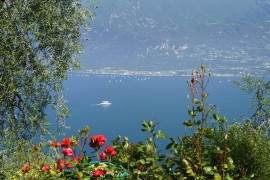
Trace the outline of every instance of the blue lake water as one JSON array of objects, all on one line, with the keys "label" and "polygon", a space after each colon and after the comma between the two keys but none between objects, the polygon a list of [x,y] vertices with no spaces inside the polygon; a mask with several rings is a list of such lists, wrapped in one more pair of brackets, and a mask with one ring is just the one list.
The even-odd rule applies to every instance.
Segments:
[{"label": "blue lake water", "polygon": [[[145,140],[149,135],[141,132],[141,120],[155,120],[160,123],[157,128],[162,130],[165,134],[171,137],[183,136],[184,132],[183,122],[189,118],[187,112],[187,104],[190,104],[191,100],[188,96],[189,92],[186,81],[189,77],[156,77],[108,75],[104,76],[79,74],[71,73],[64,85],[65,90],[64,95],[68,102],[68,106],[70,109],[71,115],[66,123],[72,128],[67,131],[67,136],[76,134],[77,130],[87,125],[91,126],[90,135],[103,134],[110,140],[114,140],[119,134],[123,137],[127,136],[132,141],[136,142]],[[247,94],[241,92],[232,82],[242,78],[232,77],[212,77],[208,86],[207,92],[209,93],[208,103],[217,105],[217,108],[221,115],[227,117],[231,123],[241,115],[250,115],[249,105],[251,101]],[[104,100],[108,100],[112,103],[110,106],[104,107],[97,104]]]}]

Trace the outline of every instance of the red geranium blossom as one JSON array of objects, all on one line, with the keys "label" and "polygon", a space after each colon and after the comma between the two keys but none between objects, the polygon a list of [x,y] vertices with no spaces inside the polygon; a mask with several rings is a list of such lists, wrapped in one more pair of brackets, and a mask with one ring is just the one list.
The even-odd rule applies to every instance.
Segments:
[{"label": "red geranium blossom", "polygon": [[21,170],[22,173],[28,172],[30,169],[28,165],[25,165]]},{"label": "red geranium blossom", "polygon": [[66,148],[70,147],[70,139],[69,138],[65,138],[62,140],[61,147],[66,147]]},{"label": "red geranium blossom", "polygon": [[70,160],[73,162],[79,163],[80,162],[79,158],[78,158],[75,157]]},{"label": "red geranium blossom", "polygon": [[94,177],[97,177],[105,175],[107,171],[106,170],[98,169],[96,170],[92,173],[93,178]]},{"label": "red geranium blossom", "polygon": [[110,155],[113,156],[114,156],[118,153],[114,150],[113,146],[107,146],[104,151],[105,153]]},{"label": "red geranium blossom", "polygon": [[70,162],[65,162],[65,167],[69,169],[73,168],[73,166],[68,163]]},{"label": "red geranium blossom", "polygon": [[92,136],[89,144],[91,147],[98,149],[99,149],[102,145],[103,147],[106,141],[106,137],[102,135],[98,135],[96,136]]},{"label": "red geranium blossom", "polygon": [[50,170],[50,166],[48,164],[44,164],[43,168],[42,168],[45,173],[47,171]]},{"label": "red geranium blossom", "polygon": [[81,161],[83,157],[82,158],[82,154],[79,154],[78,157],[79,160]]},{"label": "red geranium blossom", "polygon": [[51,146],[54,147],[60,147],[60,143],[59,143],[55,141],[53,141],[52,143],[51,141]]}]

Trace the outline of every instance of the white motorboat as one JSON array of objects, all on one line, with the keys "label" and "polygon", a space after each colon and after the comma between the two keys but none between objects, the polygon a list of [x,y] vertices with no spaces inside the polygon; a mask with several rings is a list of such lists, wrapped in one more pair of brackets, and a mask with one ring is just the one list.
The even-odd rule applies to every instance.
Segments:
[{"label": "white motorboat", "polygon": [[98,105],[107,106],[111,105],[111,102],[107,101],[103,101]]}]

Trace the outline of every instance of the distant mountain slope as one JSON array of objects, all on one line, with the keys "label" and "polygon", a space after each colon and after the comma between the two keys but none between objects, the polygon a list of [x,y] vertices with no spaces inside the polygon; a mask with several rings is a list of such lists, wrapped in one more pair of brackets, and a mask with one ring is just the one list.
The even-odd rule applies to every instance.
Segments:
[{"label": "distant mountain slope", "polygon": [[86,53],[82,58],[82,62],[88,68],[97,69],[105,67],[111,67],[115,69],[146,70],[151,71],[168,70],[172,70],[176,71],[185,68],[191,68],[202,62],[207,64],[213,69],[225,71],[233,70],[252,71],[266,71],[270,66],[270,1],[256,0],[160,0],[98,0],[99,7],[96,11],[96,18],[92,23],[92,27],[93,31],[90,36],[91,40],[87,43]]}]

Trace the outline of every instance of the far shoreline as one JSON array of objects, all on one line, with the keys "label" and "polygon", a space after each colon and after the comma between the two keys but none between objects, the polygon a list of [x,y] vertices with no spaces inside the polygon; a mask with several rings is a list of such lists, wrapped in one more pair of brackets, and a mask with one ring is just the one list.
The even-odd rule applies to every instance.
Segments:
[{"label": "far shoreline", "polygon": [[[139,71],[122,69],[122,70],[113,69],[108,67],[109,68],[95,69],[88,69],[76,71],[68,71],[68,74],[72,73],[73,74],[81,74],[82,76],[86,75],[103,75],[128,76],[139,76],[160,77],[186,77],[191,76],[191,72],[195,70],[193,69],[178,70],[158,71]],[[209,69],[212,77],[242,77],[246,76],[263,77],[269,77],[269,74],[270,70],[269,69],[268,74],[266,70],[257,72],[253,70],[246,69],[240,68],[237,68],[233,69]]]}]

